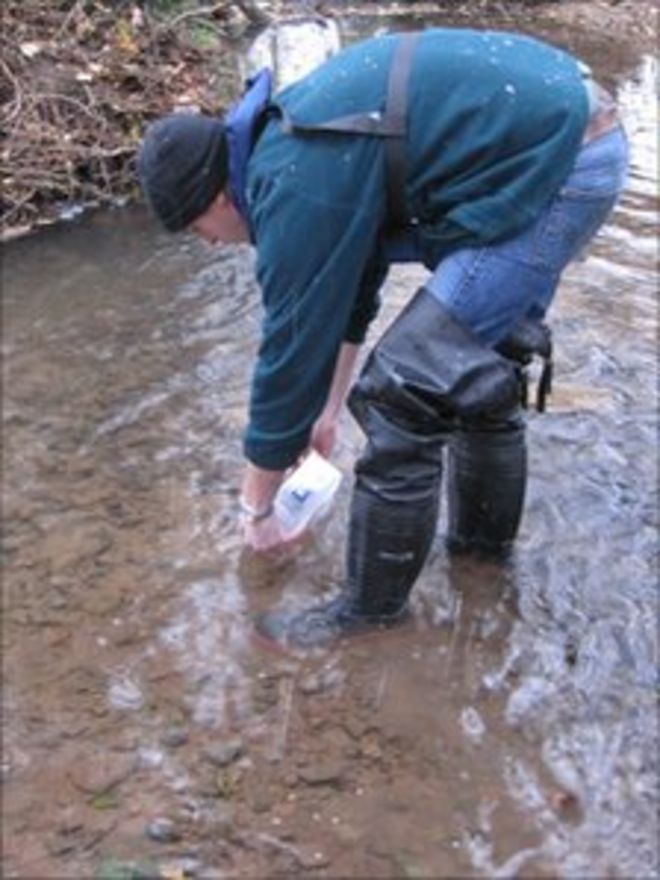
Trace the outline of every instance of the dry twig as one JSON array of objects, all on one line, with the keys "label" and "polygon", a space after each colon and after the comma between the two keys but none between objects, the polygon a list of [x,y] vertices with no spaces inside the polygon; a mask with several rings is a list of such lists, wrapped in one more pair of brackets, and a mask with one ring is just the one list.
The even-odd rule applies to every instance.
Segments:
[{"label": "dry twig", "polygon": [[[68,3],[45,0],[3,0],[3,30],[0,34],[0,133],[3,165],[0,216],[3,237],[9,237],[14,229],[56,217],[62,203],[110,203],[138,192],[133,158],[146,122],[173,109],[177,102],[195,104],[208,112],[218,112],[218,60],[191,42],[185,28],[163,30],[146,14],[137,24],[129,7],[119,11],[112,0]],[[231,0],[198,11],[198,15],[227,8]]]}]

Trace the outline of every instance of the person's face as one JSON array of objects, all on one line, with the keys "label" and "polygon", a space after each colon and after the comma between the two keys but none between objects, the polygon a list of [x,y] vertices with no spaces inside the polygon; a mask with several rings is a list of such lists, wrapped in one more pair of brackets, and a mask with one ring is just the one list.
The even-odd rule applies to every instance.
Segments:
[{"label": "person's face", "polygon": [[221,192],[213,201],[206,211],[192,222],[190,229],[209,244],[226,244],[243,243],[249,241],[249,234],[247,226],[231,200],[225,193]]}]

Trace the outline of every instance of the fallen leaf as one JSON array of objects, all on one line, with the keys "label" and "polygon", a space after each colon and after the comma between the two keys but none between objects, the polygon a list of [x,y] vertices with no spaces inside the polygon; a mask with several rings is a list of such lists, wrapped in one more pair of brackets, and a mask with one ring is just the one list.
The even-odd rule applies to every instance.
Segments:
[{"label": "fallen leaf", "polygon": [[119,20],[116,25],[115,34],[116,32],[116,45],[119,50],[130,55],[134,55],[138,53],[139,49],[134,39],[132,29],[130,24],[124,20]]},{"label": "fallen leaf", "polygon": [[185,874],[181,868],[173,866],[164,866],[160,868],[160,875],[163,880],[185,880]]},{"label": "fallen leaf", "polygon": [[29,59],[33,58],[41,52],[43,48],[42,44],[37,42],[24,42],[19,44],[19,48],[22,54]]},{"label": "fallen leaf", "polygon": [[113,810],[119,808],[119,801],[116,795],[111,792],[104,792],[94,795],[90,801],[90,805],[97,810]]},{"label": "fallen leaf", "polygon": [[135,5],[131,11],[131,24],[134,29],[139,29],[143,27],[145,23],[144,15],[142,10],[139,6]]}]

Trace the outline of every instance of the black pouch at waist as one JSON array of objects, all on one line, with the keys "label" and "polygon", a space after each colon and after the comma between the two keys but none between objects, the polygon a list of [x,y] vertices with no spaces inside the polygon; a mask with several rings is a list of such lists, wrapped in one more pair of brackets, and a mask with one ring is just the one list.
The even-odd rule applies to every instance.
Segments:
[{"label": "black pouch at waist", "polygon": [[[503,341],[496,346],[496,351],[503,356],[518,363],[523,368],[528,366],[536,355],[542,359],[542,368],[537,388],[536,401],[536,411],[543,412],[546,408],[546,400],[552,390],[553,368],[553,355],[552,334],[550,329],[544,322],[523,319]],[[527,406],[527,377],[525,371],[521,369],[522,391],[522,400],[523,406]]]}]

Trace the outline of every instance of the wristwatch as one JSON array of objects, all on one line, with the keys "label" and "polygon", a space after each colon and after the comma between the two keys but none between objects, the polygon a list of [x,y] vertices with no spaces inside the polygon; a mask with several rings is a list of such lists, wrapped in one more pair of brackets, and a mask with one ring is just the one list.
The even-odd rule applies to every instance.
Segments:
[{"label": "wristwatch", "polygon": [[274,512],[274,506],[272,501],[269,502],[267,506],[261,509],[256,508],[251,505],[241,496],[239,496],[239,505],[241,513],[245,521],[252,524],[257,523],[269,517]]}]

